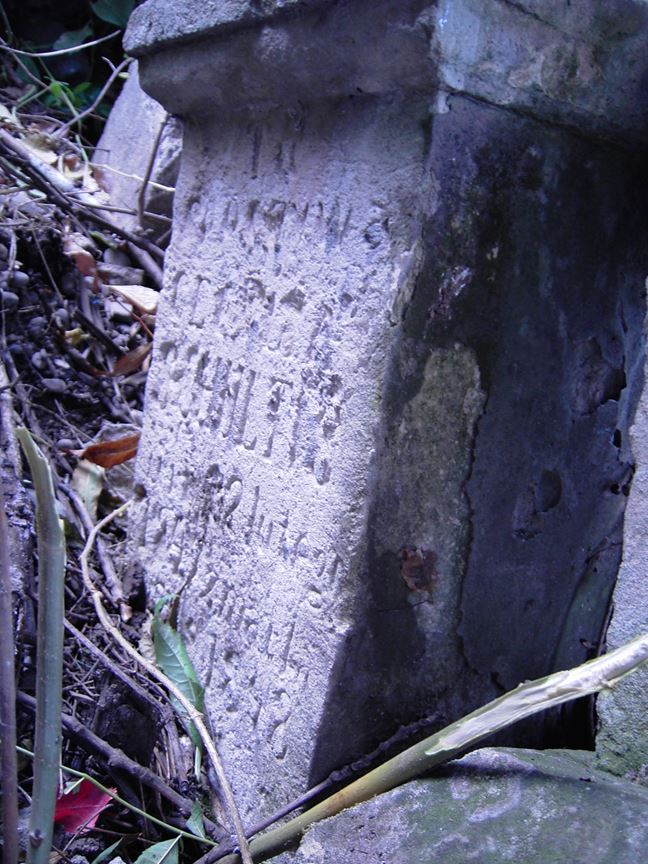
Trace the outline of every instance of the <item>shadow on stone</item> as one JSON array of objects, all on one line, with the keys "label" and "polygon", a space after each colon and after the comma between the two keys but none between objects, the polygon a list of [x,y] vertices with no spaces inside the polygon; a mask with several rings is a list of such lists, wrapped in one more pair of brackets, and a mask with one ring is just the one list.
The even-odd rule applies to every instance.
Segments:
[{"label": "shadow on stone", "polygon": [[[425,232],[426,263],[398,327],[376,443],[378,455],[364,561],[359,568],[355,624],[339,654],[311,768],[311,782],[372,749],[401,725],[430,714],[426,735],[525,680],[582,662],[600,650],[621,553],[623,516],[633,469],[628,433],[643,380],[647,211],[645,172],[634,154],[459,97],[451,99],[449,113],[434,117],[429,161],[438,183]],[[498,740],[526,746],[593,747],[595,719],[591,700],[584,700],[501,734]],[[421,574],[434,555],[426,583],[403,578],[407,561]]]}]

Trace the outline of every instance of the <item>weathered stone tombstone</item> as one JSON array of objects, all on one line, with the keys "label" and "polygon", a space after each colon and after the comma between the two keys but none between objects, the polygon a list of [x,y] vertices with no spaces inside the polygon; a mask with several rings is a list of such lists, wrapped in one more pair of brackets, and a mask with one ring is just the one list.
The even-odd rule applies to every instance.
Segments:
[{"label": "weathered stone tombstone", "polygon": [[[429,713],[436,728],[524,679],[585,660],[601,638],[621,552],[623,515],[633,469],[627,432],[642,384],[646,211],[641,162],[632,147],[646,140],[645,39],[648,11],[643,3],[540,2],[384,0],[380,2],[149,2],[134,12],[127,38],[145,89],[185,121],[185,140],[138,467],[140,497],[134,509],[135,549],[154,593],[182,589],[182,626],[207,693],[208,709],[244,814],[269,811],[406,724]],[[519,743],[592,743],[587,711],[578,708],[563,729],[553,716],[517,732]]]},{"label": "weathered stone tombstone", "polygon": [[[170,217],[182,143],[182,128],[177,119],[169,117],[161,106],[142,91],[139,82],[137,63],[133,62],[129,67],[128,78],[109,116],[93,156],[94,164],[101,170],[103,186],[109,194],[113,205],[128,212],[113,212],[115,224],[130,231],[140,231],[143,227],[156,242],[169,233],[169,224],[162,219],[152,219],[151,215]],[[148,213],[141,226],[136,212],[140,190],[148,172],[149,178],[143,201],[143,212]]]}]

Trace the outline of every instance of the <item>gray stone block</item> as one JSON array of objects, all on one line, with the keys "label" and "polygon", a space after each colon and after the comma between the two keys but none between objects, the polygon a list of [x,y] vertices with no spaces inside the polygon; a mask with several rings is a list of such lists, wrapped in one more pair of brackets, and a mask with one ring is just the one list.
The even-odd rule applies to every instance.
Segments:
[{"label": "gray stone block", "polygon": [[310,827],[296,853],[286,853],[272,860],[280,864],[426,864],[442,860],[446,864],[501,864],[508,861],[527,864],[632,864],[645,861],[648,844],[648,823],[645,818],[648,791],[593,768],[591,752],[483,749],[452,763],[436,775],[412,782]]},{"label": "gray stone block", "polygon": [[[138,209],[138,197],[160,127],[163,131],[158,145],[144,202],[145,211],[171,218],[173,203],[173,189],[177,179],[182,141],[182,128],[179,120],[168,116],[162,106],[143,91],[139,83],[138,65],[135,61],[130,67],[128,78],[112,110],[94,154],[94,163],[101,171],[102,184],[110,196],[110,205],[133,211]],[[113,212],[110,216],[116,224],[129,231],[145,229],[155,239],[168,232],[169,224],[146,217],[141,227],[136,214]]]}]

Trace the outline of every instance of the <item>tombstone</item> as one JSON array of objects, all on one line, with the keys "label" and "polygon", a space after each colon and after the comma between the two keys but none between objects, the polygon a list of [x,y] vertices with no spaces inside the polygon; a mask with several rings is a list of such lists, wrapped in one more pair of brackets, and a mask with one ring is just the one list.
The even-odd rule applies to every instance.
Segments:
[{"label": "tombstone", "polygon": [[[177,119],[169,117],[160,105],[143,92],[139,84],[137,61],[130,65],[126,82],[112,109],[94,153],[95,168],[100,174],[103,188],[109,193],[111,205],[119,209],[111,213],[115,224],[129,231],[144,232],[157,242],[164,241],[169,231],[169,218],[172,210],[173,190],[177,177],[179,159],[182,146],[182,129]],[[143,219],[141,226],[138,211],[138,201],[143,183],[148,174],[148,181],[142,202]]]},{"label": "tombstone", "polygon": [[[185,123],[184,147],[149,380],[133,520],[133,553],[146,571],[151,595],[181,591],[181,627],[206,690],[208,711],[245,818],[267,813],[415,720],[420,731],[438,728],[520,682],[582,661],[599,649],[620,558],[624,511],[634,468],[628,433],[643,381],[647,212],[641,148],[646,139],[645,44],[648,10],[640,1],[612,3],[478,0],[310,0],[212,2],[148,0],[131,17],[126,48],[139,58],[142,87]],[[530,722],[506,740],[529,746],[593,746],[593,710],[589,702]]]}]

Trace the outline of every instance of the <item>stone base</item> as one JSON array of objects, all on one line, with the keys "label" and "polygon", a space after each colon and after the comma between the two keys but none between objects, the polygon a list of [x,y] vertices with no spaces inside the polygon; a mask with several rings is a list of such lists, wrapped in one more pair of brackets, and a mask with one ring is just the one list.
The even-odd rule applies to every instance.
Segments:
[{"label": "stone base", "polygon": [[414,781],[311,827],[296,853],[286,853],[272,860],[279,864],[421,864],[440,861],[444,864],[502,864],[509,861],[519,864],[635,864],[645,860],[648,846],[647,790],[592,768],[593,754],[585,751],[545,750],[481,749],[451,764],[430,778]]}]

